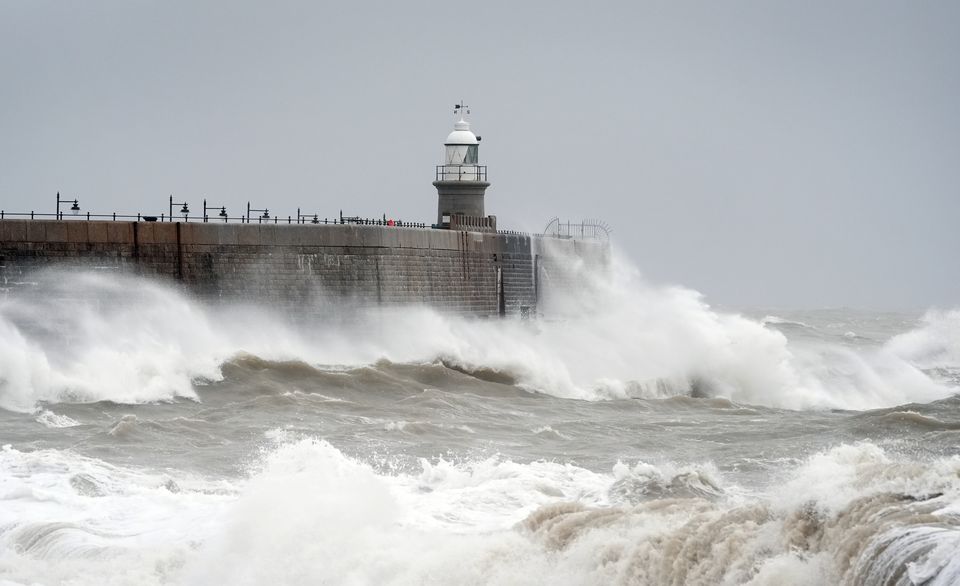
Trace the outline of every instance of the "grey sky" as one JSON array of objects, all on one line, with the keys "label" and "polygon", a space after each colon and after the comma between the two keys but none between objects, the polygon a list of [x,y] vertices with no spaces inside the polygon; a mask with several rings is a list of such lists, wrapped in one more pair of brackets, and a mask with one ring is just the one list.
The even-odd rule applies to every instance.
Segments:
[{"label": "grey sky", "polygon": [[249,201],[283,216],[304,210],[431,221],[437,208],[432,174],[453,121],[452,105],[463,97],[472,108],[474,130],[483,137],[480,161],[490,167],[486,209],[507,227],[539,232],[551,217],[601,217],[614,227],[616,241],[652,281],[694,286],[715,303],[744,306],[912,308],[960,305],[960,17],[960,2],[812,2],[434,3],[94,1],[0,0],[0,209],[52,211],[57,190],[91,210],[160,213],[171,193],[199,209],[202,196],[237,213]]}]

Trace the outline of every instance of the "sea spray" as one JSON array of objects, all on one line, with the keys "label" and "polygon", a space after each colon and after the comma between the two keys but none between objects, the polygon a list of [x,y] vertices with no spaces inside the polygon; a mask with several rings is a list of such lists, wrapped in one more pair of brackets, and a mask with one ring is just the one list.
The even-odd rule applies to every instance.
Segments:
[{"label": "sea spray", "polygon": [[31,296],[9,295],[0,304],[0,542],[0,583],[157,584],[261,583],[692,584],[956,583],[960,468],[956,446],[956,312],[931,312],[910,332],[915,315],[878,319],[836,311],[763,322],[709,307],[700,295],[685,288],[652,286],[614,256],[607,272],[585,272],[580,288],[563,299],[545,299],[540,320],[466,320],[422,307],[367,309],[341,307],[328,319],[313,321],[236,303],[208,305],[149,279],[86,273],[39,273]]},{"label": "sea spray", "polygon": [[67,450],[46,449],[26,451],[4,446],[0,452],[0,582],[6,579],[26,584],[72,583],[83,585],[106,584],[160,584],[177,575],[193,546],[205,539],[219,521],[223,508],[236,499],[236,490],[232,484],[216,478],[209,479],[183,473],[170,474],[137,467],[115,465]]},{"label": "sea spray", "polygon": [[168,288],[143,279],[82,273],[63,273],[52,271],[38,275],[38,287],[29,297],[11,297],[0,302],[0,390],[0,406],[8,409],[29,410],[37,401],[58,402],[106,400],[131,403],[195,396],[191,383],[193,377],[217,377],[219,363],[228,355],[218,352],[214,330],[202,308]]},{"label": "sea spray", "polygon": [[903,359],[924,369],[942,369],[960,374],[960,308],[948,311],[940,310],[930,310],[922,317],[920,327],[897,335],[890,340],[887,345],[888,350]]},{"label": "sea spray", "polygon": [[29,297],[10,297],[0,303],[0,407],[31,411],[37,402],[82,402],[104,400],[133,403],[196,397],[193,383],[220,380],[222,363],[243,353],[269,360],[298,360],[321,367],[359,366],[385,359],[398,363],[440,362],[468,373],[514,383],[530,391],[586,400],[632,397],[654,398],[681,395],[726,397],[737,402],[791,408],[870,408],[943,398],[957,389],[949,377],[935,380],[923,368],[955,369],[958,331],[956,312],[928,314],[921,329],[898,336],[884,346],[855,348],[827,341],[791,340],[772,326],[738,315],[712,310],[697,292],[682,288],[653,286],[644,281],[635,269],[615,254],[610,270],[594,271],[585,266],[577,281],[582,286],[544,300],[542,321],[463,319],[424,307],[353,309],[354,320],[304,322],[261,308],[231,304],[206,306],[163,284],[140,278],[84,273],[41,273],[36,291]]},{"label": "sea spray", "polygon": [[[724,481],[715,471],[692,473],[690,468],[660,469],[641,463],[602,475],[569,466],[489,460],[483,463],[441,464],[442,473],[426,461],[419,475],[381,476],[322,442],[306,439],[278,447],[230,511],[223,535],[212,539],[187,566],[189,583],[231,582],[252,584],[267,578],[293,583],[307,579],[357,583],[411,584],[427,582],[511,584],[704,584],[731,583],[774,584],[877,583],[905,584],[908,571],[944,585],[960,577],[960,565],[942,553],[957,542],[960,530],[948,507],[958,498],[960,460],[940,459],[923,466],[887,454],[874,445],[846,446],[817,455],[788,473],[790,483],[804,488],[786,495],[743,492],[738,486],[725,486],[733,496],[722,496]],[[697,489],[647,495],[627,505],[609,501],[631,476],[637,481]],[[810,485],[811,475],[833,474],[832,482]]]},{"label": "sea spray", "polygon": [[136,465],[116,465],[65,450],[22,451],[9,447],[0,450],[0,578],[18,582],[100,584],[315,583],[325,581],[352,584],[482,583],[487,584],[770,584],[877,583],[908,584],[907,577],[948,585],[960,577],[960,568],[949,552],[958,544],[957,505],[960,500],[960,460],[955,456],[916,459],[864,441],[823,450],[777,472],[768,487],[739,485],[713,463],[621,461],[611,469],[595,471],[574,464],[539,460],[523,462],[495,456],[478,459],[422,459],[413,470],[388,472],[342,452],[327,441],[276,430],[238,479],[159,471]]}]

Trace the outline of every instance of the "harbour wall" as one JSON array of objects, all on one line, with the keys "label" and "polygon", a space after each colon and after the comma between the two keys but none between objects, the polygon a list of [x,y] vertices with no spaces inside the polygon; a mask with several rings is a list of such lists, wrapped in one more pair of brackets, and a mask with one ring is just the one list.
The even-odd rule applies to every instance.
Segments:
[{"label": "harbour wall", "polygon": [[607,247],[595,242],[551,239],[528,235],[343,224],[329,225],[238,224],[65,220],[0,220],[0,288],[8,292],[30,286],[30,272],[45,268],[84,269],[148,276],[176,282],[198,297],[210,300],[252,300],[307,313],[341,301],[362,306],[424,304],[446,312],[479,316],[536,314],[544,288],[569,286],[571,257],[604,263]]}]

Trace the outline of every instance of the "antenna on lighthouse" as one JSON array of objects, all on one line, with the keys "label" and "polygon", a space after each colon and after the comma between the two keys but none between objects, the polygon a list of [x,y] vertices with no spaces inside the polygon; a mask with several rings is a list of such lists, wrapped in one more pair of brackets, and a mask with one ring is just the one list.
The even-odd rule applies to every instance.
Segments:
[{"label": "antenna on lighthouse", "polygon": [[469,106],[464,104],[463,99],[459,104],[455,104],[454,109],[454,115],[458,114],[462,116],[464,114],[470,114]]}]

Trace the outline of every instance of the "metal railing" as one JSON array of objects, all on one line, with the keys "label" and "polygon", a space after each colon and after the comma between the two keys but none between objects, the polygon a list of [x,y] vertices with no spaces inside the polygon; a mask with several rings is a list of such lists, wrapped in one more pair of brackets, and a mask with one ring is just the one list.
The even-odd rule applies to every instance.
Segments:
[{"label": "metal railing", "polygon": [[89,221],[94,220],[152,222],[193,222],[208,223],[215,222],[249,224],[272,224],[355,225],[382,226],[409,228],[429,228],[428,223],[374,218],[348,217],[321,218],[316,214],[298,214],[297,218],[289,214],[286,219],[278,216],[267,218],[260,216],[253,217],[239,216],[199,216],[179,215],[171,216],[163,213],[159,215],[137,214],[95,214],[90,212],[74,214],[67,213],[11,212],[0,210],[0,219],[49,219],[73,221]]},{"label": "metal railing", "polygon": [[610,242],[610,237],[612,230],[607,223],[600,220],[591,219],[585,220],[580,222],[562,221],[558,217],[554,217],[548,224],[543,233],[543,236],[564,239],[598,240],[606,242]]},{"label": "metal railing", "polygon": [[[405,228],[443,228],[443,226],[418,222],[380,218],[367,218],[356,216],[338,216],[331,218],[321,218],[316,214],[302,214],[299,209],[297,216],[289,215],[285,218],[275,216],[268,218],[261,216],[252,217],[240,216],[210,216],[170,215],[163,213],[159,215],[110,213],[106,214],[96,214],[89,212],[72,214],[63,212],[56,213],[24,212],[10,212],[0,209],[0,219],[50,219],[72,221],[89,221],[94,220],[152,222],[215,222],[249,224],[265,224],[338,225],[383,226]],[[521,231],[497,229],[496,234],[523,236],[531,237],[530,233]]]},{"label": "metal railing", "polygon": [[[38,219],[51,218],[57,220],[86,220],[86,221],[98,219],[111,220],[129,220],[134,219],[138,221],[156,221],[156,216],[145,216],[141,214],[134,215],[113,213],[109,214],[93,214],[89,212],[72,214],[63,212],[51,213],[41,213],[33,211],[27,212],[8,212],[4,210],[0,210],[0,220],[21,218],[26,219]],[[153,220],[143,220],[143,218],[153,218]]]},{"label": "metal railing", "polygon": [[487,166],[483,165],[438,165],[436,168],[436,181],[487,181]]}]

